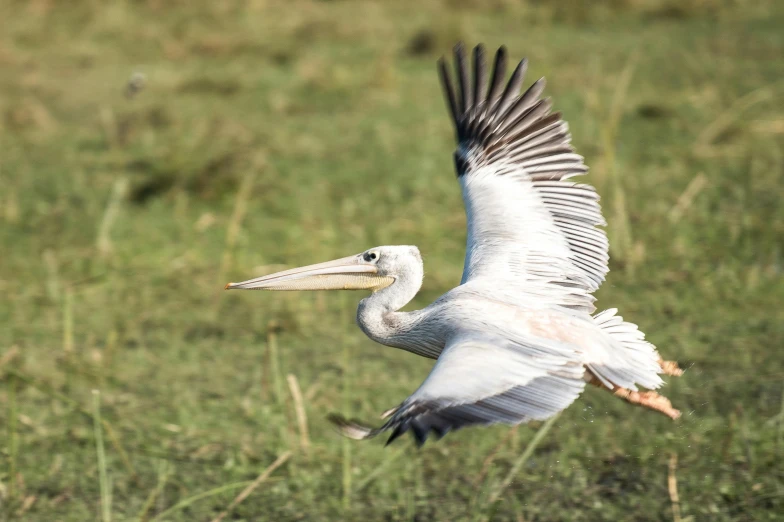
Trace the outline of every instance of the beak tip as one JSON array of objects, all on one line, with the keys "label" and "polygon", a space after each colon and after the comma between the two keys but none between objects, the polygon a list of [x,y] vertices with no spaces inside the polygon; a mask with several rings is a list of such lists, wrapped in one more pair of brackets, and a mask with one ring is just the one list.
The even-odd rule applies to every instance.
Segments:
[{"label": "beak tip", "polygon": [[226,290],[231,289],[234,283],[233,283],[230,282],[225,285],[224,290]]}]

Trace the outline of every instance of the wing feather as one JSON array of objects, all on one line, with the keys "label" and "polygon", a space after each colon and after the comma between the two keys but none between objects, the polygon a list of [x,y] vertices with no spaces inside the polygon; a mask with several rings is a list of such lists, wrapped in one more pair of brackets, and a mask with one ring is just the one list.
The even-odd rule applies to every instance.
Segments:
[{"label": "wing feather", "polygon": [[[507,117],[504,124],[499,127],[498,132],[507,133],[513,137],[519,134],[525,134],[525,131],[544,116],[550,113],[552,108],[552,100],[548,98],[538,100],[532,104],[524,106],[524,112],[518,117],[513,118]],[[515,112],[514,109],[509,113]]]},{"label": "wing feather", "polygon": [[528,65],[527,60],[523,59],[516,67],[500,99],[497,107],[493,108],[491,112],[488,112],[488,118],[492,121],[505,121],[505,116],[508,110],[519,95],[519,92],[523,84],[524,78]]},{"label": "wing feather", "polygon": [[536,82],[521,96],[517,100],[504,118],[504,123],[499,126],[499,131],[504,132],[511,126],[517,123],[520,117],[525,113],[531,110],[531,108],[543,101],[538,99],[544,89],[546,83],[543,78]]},{"label": "wing feather", "polygon": [[467,66],[464,46],[460,43],[455,46],[454,50],[456,73],[458,79],[460,91],[460,97],[463,114],[469,111],[473,104],[472,85],[469,79],[469,70]]},{"label": "wing feather", "polygon": [[455,162],[468,217],[468,242],[463,282],[479,279],[494,279],[504,286],[510,278],[524,285],[549,285],[549,303],[592,312],[594,308],[590,294],[598,288],[608,271],[608,243],[604,231],[596,227],[605,225],[595,189],[589,185],[570,182],[570,178],[585,174],[588,169],[581,156],[573,150],[568,125],[558,112],[553,113],[551,99],[542,97],[545,86],[544,78],[535,82],[521,95],[527,60],[520,61],[505,86],[506,51],[502,46],[496,54],[492,77],[488,83],[483,47],[474,49],[474,74],[470,75],[463,45],[455,47],[455,74],[460,86],[459,99],[455,93],[444,62],[439,62],[445,93],[457,131],[458,147],[455,153]]},{"label": "wing feather", "polygon": [[488,90],[487,79],[487,66],[484,53],[484,49],[482,45],[477,45],[474,50],[474,84],[475,88],[473,104],[475,107],[479,107],[486,98]]},{"label": "wing feather", "polygon": [[446,62],[442,57],[438,62],[440,77],[447,102],[454,121],[458,121],[462,112],[462,110],[458,108],[456,95],[452,81],[448,71]]},{"label": "wing feather", "polygon": [[487,105],[490,106],[492,102],[499,98],[503,90],[507,64],[506,49],[502,45],[497,52],[495,58],[492,78],[490,82],[490,86],[486,100]]},{"label": "wing feather", "polygon": [[584,368],[571,347],[559,342],[540,338],[512,339],[483,332],[459,332],[449,341],[430,374],[419,388],[399,406],[389,412],[389,420],[379,428],[373,430],[332,415],[332,420],[344,435],[354,438],[369,438],[385,432],[391,432],[388,443],[407,432],[412,432],[417,442],[423,444],[431,432],[440,437],[451,431],[472,425],[486,425],[499,423],[515,425],[532,420],[544,420],[569,406],[585,387]]}]

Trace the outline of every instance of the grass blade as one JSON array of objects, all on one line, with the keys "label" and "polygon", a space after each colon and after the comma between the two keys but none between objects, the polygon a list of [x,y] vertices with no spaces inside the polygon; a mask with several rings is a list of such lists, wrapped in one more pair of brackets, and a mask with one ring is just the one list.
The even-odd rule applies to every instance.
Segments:
[{"label": "grass blade", "polygon": [[307,454],[309,453],[310,445],[307,421],[307,414],[305,409],[302,395],[298,381],[295,375],[291,374],[287,374],[287,379],[294,403],[300,436],[302,450]]},{"label": "grass blade", "polygon": [[670,457],[668,468],[668,490],[670,498],[673,517],[673,522],[681,522],[682,520],[680,507],[680,503],[677,486],[677,478],[676,474],[677,470],[677,453],[672,453]]},{"label": "grass blade", "polygon": [[[56,390],[51,386],[28,375],[15,369],[9,369],[7,372],[23,382],[50,397],[61,401],[73,408],[81,414],[90,418],[94,418],[93,412],[89,409],[82,406],[79,402],[64,394]],[[130,474],[132,479],[136,480],[138,476],[131,462],[127,452],[122,445],[119,437],[110,423],[106,419],[101,419],[101,423],[115,450],[118,454]],[[0,361],[0,368],[2,365],[2,361]]]},{"label": "grass blade", "polygon": [[13,501],[16,495],[16,468],[18,447],[17,438],[17,421],[16,398],[16,387],[17,389],[16,377],[13,373],[8,376],[8,424],[7,428],[8,432],[8,475],[9,488],[8,490],[9,500]]},{"label": "grass blade", "polygon": [[221,494],[233,490],[246,487],[254,482],[249,480],[224,485],[195,495],[187,498],[179,502],[173,506],[163,511],[148,521],[151,522],[155,522],[163,519],[167,516],[177,511],[185,508],[200,500]]},{"label": "grass blade", "polygon": [[138,522],[146,522],[148,519],[147,514],[155,501],[156,501],[165,487],[168,481],[168,479],[171,473],[167,461],[162,461],[159,468],[159,478],[158,483],[154,489],[150,493],[137,517]]},{"label": "grass blade", "polygon": [[526,448],[514,464],[506,476],[496,487],[490,495],[488,503],[491,505],[495,503],[503,492],[506,490],[520,470],[530,457],[538,445],[561,414],[557,414],[546,421],[543,425],[537,432]]},{"label": "grass blade", "polygon": [[252,482],[237,496],[227,508],[211,521],[214,522],[220,522],[224,518],[239,504],[243,501],[263,482],[279,467],[283,465],[290,457],[292,453],[290,450],[281,455],[269,466]]},{"label": "grass blade", "polygon": [[129,182],[127,178],[122,177],[115,180],[112,188],[112,192],[98,229],[96,243],[96,247],[100,255],[105,258],[109,256],[112,251],[111,228],[116,219],[119,214],[122,203],[128,190]]},{"label": "grass blade", "polygon": [[409,447],[402,445],[394,452],[390,455],[382,462],[370,473],[365,478],[360,481],[354,489],[353,493],[358,493],[365,489],[371,482],[387,469],[387,467],[408,451],[410,451]]},{"label": "grass blade", "polygon": [[[351,505],[352,482],[351,463],[352,458],[351,451],[351,441],[345,437],[342,437],[342,482],[343,490],[342,503],[344,511],[349,512]],[[349,417],[349,413],[351,393],[351,386],[350,375],[352,375],[351,368],[351,351],[346,337],[343,333],[341,336],[343,347],[342,360],[343,368],[343,411],[345,416]],[[346,313],[346,299],[341,295],[340,305],[341,315],[345,317]]]},{"label": "grass blade", "polygon": [[93,410],[94,428],[99,474],[101,504],[102,522],[111,522],[111,496],[107,472],[106,459],[103,440],[100,406],[100,390],[92,390],[93,402]]}]

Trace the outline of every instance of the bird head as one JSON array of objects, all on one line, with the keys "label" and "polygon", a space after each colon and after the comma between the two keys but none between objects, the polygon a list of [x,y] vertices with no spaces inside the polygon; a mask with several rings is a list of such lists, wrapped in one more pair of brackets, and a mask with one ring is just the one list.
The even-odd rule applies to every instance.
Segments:
[{"label": "bird head", "polygon": [[236,283],[228,283],[225,289],[241,289],[287,291],[304,290],[370,290],[375,292],[389,286],[413,264],[421,267],[422,262],[419,250],[414,246],[382,246],[369,249],[361,253],[327,262],[292,269]]}]

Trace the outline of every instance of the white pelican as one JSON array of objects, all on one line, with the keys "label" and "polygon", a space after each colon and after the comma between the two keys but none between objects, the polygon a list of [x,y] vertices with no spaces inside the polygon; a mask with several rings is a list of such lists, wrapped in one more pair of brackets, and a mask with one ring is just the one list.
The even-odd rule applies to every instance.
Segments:
[{"label": "white pelican", "polygon": [[358,304],[357,321],[364,333],[376,342],[437,360],[427,379],[411,396],[382,416],[389,419],[380,428],[372,429],[332,416],[345,435],[363,439],[391,430],[387,444],[410,429],[421,445],[432,431],[438,436],[468,425],[511,424],[547,419],[570,405],[590,382],[630,402],[651,408],[674,419],[681,415],[667,399],[653,391],[663,384],[660,374],[681,375],[676,363],[663,360],[636,325],[624,321],[613,308],[594,315],[593,295],[608,273],[608,244],[595,188],[568,180],[588,172],[582,157],[573,152],[567,123],[551,110],[550,98],[540,99],[545,83],[542,78],[520,95],[527,60],[520,61],[506,85],[506,50],[499,48],[489,84],[483,46],[474,48],[472,78],[461,43],[455,47],[456,90],[443,57],[438,64],[447,102],[456,130],[458,144],[454,157],[467,215],[467,249],[462,282],[423,310],[399,312],[418,292],[423,280],[423,261],[416,246],[381,246],[344,258],[226,285],[226,289],[291,290],[368,290],[372,293]]}]

